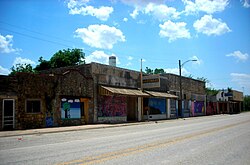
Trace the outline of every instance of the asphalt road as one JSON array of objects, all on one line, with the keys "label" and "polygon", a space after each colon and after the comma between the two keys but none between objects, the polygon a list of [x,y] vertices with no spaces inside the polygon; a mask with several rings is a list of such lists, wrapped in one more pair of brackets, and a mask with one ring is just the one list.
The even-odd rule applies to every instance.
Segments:
[{"label": "asphalt road", "polygon": [[228,164],[250,165],[250,113],[244,113],[235,115],[225,115],[211,116],[164,121],[156,122],[150,122],[146,124],[109,128],[56,133],[30,135],[22,136],[4,137],[0,138],[0,164],[92,164],[122,164],[126,165],[139,164],[152,164],[156,165],[161,164],[198,164],[219,164],[223,165]]}]

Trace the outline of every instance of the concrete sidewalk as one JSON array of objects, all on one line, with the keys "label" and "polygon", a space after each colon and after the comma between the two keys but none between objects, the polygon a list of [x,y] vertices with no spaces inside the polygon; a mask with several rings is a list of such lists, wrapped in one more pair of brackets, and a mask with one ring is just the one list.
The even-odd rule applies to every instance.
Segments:
[{"label": "concrete sidewalk", "polygon": [[28,135],[38,134],[55,133],[64,132],[77,131],[93,129],[99,129],[116,127],[131,126],[135,125],[148,124],[158,123],[175,121],[182,120],[189,120],[198,119],[201,117],[215,117],[224,116],[224,113],[223,115],[219,114],[219,115],[204,116],[194,117],[185,118],[181,118],[170,120],[154,120],[139,122],[128,123],[112,124],[92,124],[88,125],[72,126],[58,127],[46,128],[32,129],[22,130],[4,131],[0,131],[0,138],[3,137],[19,136]]},{"label": "concrete sidewalk", "polygon": [[39,134],[54,133],[63,132],[76,131],[94,129],[99,129],[106,128],[119,127],[136,125],[152,123],[150,122],[137,122],[133,123],[129,123],[113,124],[98,124],[84,125],[76,126],[58,127],[47,128],[33,129],[22,130],[4,131],[0,131],[0,138],[3,137],[19,136],[28,135]]}]

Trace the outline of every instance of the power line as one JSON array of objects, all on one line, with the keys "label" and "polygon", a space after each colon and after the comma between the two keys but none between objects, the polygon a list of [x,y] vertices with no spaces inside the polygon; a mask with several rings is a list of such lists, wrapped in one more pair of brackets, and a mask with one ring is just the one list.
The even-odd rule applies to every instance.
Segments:
[{"label": "power line", "polygon": [[[50,40],[41,38],[39,37],[27,34],[26,34],[12,30],[11,30],[4,28],[0,27],[0,29],[13,33],[26,37],[50,43],[67,47],[72,48],[74,48],[74,46],[71,46],[67,44],[60,42]],[[66,40],[59,37],[54,36],[46,34],[32,30],[31,30],[27,28],[15,25],[8,23],[5,22],[0,20],[0,23],[3,24],[16,28],[25,30],[26,31],[37,34],[44,36],[50,37],[51,38],[55,38],[55,39],[74,44],[72,41]],[[158,59],[147,57],[147,59],[146,60],[155,63],[153,62],[168,64],[176,64],[176,62],[170,62],[166,63],[165,60],[167,59]],[[118,58],[124,59],[128,59],[129,56],[128,55],[124,55],[123,52],[115,51],[111,51],[105,50],[105,52],[118,55]],[[92,53],[97,50],[92,49],[94,50],[84,48],[82,49],[86,52]],[[129,53],[134,55],[129,55],[135,57],[139,59],[143,58],[141,57],[143,56],[139,56],[132,53]],[[102,51],[101,49],[100,51]]]},{"label": "power line", "polygon": [[62,43],[61,43],[49,40],[40,38],[33,36],[29,35],[14,31],[10,30],[0,27],[0,29],[13,33],[27,37],[39,40],[46,42],[47,42],[59,45],[69,47],[73,47]]},{"label": "power line", "polygon": [[31,30],[27,28],[11,24],[1,21],[0,22],[2,24],[3,24],[13,27],[20,29],[22,29],[26,31],[34,33],[45,36],[52,38],[58,39],[59,40],[63,40],[61,41],[72,43],[72,41],[66,40],[59,37],[54,36],[46,34],[32,30]]}]

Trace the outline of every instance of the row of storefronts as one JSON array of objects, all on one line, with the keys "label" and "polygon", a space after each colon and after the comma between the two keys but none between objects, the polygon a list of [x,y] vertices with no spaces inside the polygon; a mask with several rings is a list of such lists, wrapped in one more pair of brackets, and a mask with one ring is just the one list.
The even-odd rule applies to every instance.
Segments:
[{"label": "row of storefronts", "polygon": [[188,78],[183,78],[183,92],[184,96],[182,102],[179,100],[178,85],[178,76],[170,74],[160,75],[153,79],[154,84],[158,82],[159,86],[152,88],[147,88],[141,89],[141,85],[140,72],[125,69],[96,63],[91,63],[72,67],[60,68],[44,72],[39,74],[21,73],[14,76],[0,76],[0,85],[0,127],[2,130],[7,129],[24,129],[59,126],[88,124],[95,123],[107,123],[132,122],[149,120],[170,119],[181,117],[188,117],[204,115],[208,114],[206,108],[205,83],[200,81]]}]

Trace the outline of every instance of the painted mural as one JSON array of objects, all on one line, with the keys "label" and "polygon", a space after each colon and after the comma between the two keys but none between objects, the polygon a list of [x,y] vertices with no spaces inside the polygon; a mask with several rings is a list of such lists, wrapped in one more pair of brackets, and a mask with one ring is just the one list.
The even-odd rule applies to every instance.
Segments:
[{"label": "painted mural", "polygon": [[46,117],[46,127],[52,127],[53,125],[53,117]]},{"label": "painted mural", "polygon": [[204,114],[204,102],[202,101],[196,101],[196,103],[195,101],[193,106],[194,108],[193,112],[194,114],[192,115],[196,116],[197,115]]},{"label": "painted mural", "polygon": [[67,98],[62,98],[61,101],[61,118],[64,119],[79,119],[81,118],[81,114],[80,101],[79,99]]},{"label": "painted mural", "polygon": [[148,106],[150,110],[150,114],[166,114],[166,99],[153,98],[149,98]]},{"label": "painted mural", "polygon": [[120,96],[101,96],[99,99],[98,117],[126,117],[127,115],[127,110],[126,97]]}]

